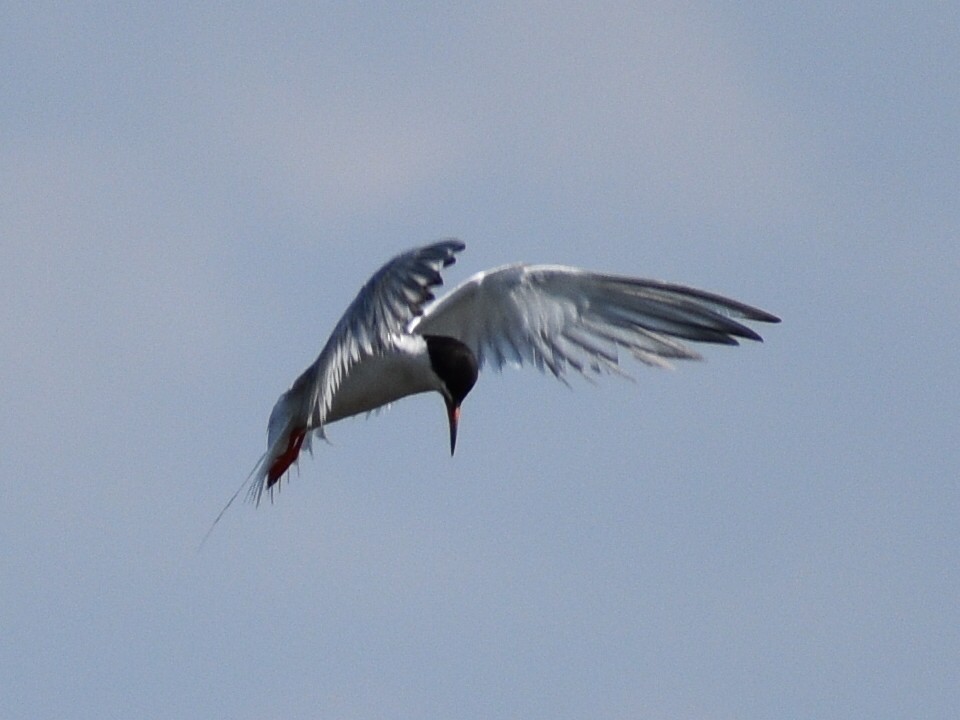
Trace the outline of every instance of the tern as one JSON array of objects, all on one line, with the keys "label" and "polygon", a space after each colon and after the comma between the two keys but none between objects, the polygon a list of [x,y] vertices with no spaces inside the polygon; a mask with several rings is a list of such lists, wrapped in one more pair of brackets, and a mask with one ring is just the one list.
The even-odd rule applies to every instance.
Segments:
[{"label": "tern", "polygon": [[374,411],[404,397],[425,392],[438,392],[446,405],[451,456],[455,452],[461,405],[484,367],[529,364],[562,380],[569,369],[586,376],[605,373],[623,374],[620,356],[625,352],[646,365],[669,367],[669,360],[701,358],[682,341],[738,345],[738,339],[761,340],[761,336],[738,320],[777,323],[779,318],[763,310],[714,293],[672,283],[597,272],[567,266],[517,263],[479,272],[437,300],[432,290],[442,284],[441,270],[453,264],[465,245],[457,239],[446,239],[401,253],[382,266],[366,283],[340,319],[318,357],[277,400],[268,422],[267,449],[247,479],[249,498],[258,503],[266,490],[271,493],[304,450],[310,451],[313,437],[325,438],[325,426],[345,418]]}]

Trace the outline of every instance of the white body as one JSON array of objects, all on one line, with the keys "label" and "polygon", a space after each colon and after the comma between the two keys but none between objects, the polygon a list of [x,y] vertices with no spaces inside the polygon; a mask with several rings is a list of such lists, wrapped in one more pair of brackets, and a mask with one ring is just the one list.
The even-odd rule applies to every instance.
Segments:
[{"label": "white body", "polygon": [[[340,384],[322,424],[329,424],[351,416],[370,412],[412,394],[442,390],[438,378],[432,371],[424,340],[420,336],[404,335],[396,338],[391,347],[386,353],[373,356],[353,368]],[[308,425],[309,429],[314,429],[314,425]]]},{"label": "white body", "polygon": [[683,286],[560,266],[515,264],[478,273],[435,302],[431,290],[442,283],[440,273],[465,246],[457,240],[445,240],[397,255],[370,278],[341,318],[317,359],[278,400],[269,419],[267,451],[251,474],[250,495],[258,502],[266,485],[276,482],[303,447],[310,448],[311,431],[322,436],[326,424],[376,409],[411,394],[437,390],[449,400],[451,395],[433,368],[424,336],[441,336],[457,340],[471,352],[479,369],[490,362],[498,369],[507,363],[531,364],[562,379],[569,367],[582,374],[608,372],[621,373],[620,352],[625,350],[644,364],[667,366],[670,359],[694,359],[700,357],[681,340],[737,345],[737,337],[760,340],[756,333],[733,318],[778,323],[773,315],[723,296]]}]

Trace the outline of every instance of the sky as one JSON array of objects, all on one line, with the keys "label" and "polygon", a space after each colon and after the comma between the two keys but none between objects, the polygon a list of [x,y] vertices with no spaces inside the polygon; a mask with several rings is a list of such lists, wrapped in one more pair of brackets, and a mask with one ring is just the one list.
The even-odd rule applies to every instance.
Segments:
[{"label": "sky", "polygon": [[[960,460],[957,341],[960,301],[960,11],[951,3],[489,3],[461,6],[426,3],[11,3],[0,26],[0,457],[0,718],[605,718],[624,719],[955,718],[960,710]],[[702,348],[706,360],[662,371],[629,364],[634,379],[561,384],[529,368],[484,374],[464,405],[456,457],[449,457],[444,405],[435,395],[410,398],[378,415],[338,423],[270,505],[234,504],[200,549],[211,522],[259,458],[273,401],[316,356],[337,319],[369,274],[398,251],[450,235],[468,246],[444,276],[451,285],[484,268],[515,261],[559,263],[692,284],[759,306],[784,319],[761,329],[765,343]]]}]

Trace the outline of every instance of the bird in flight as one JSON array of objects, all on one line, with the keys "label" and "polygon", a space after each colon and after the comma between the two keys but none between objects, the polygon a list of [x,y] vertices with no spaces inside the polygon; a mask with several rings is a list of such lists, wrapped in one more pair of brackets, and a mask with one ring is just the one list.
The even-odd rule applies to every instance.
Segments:
[{"label": "bird in flight", "polygon": [[568,369],[586,375],[605,373],[625,374],[619,363],[623,352],[648,365],[669,367],[669,360],[700,358],[684,341],[738,345],[738,338],[760,341],[761,337],[740,320],[776,323],[780,319],[768,312],[716,294],[676,284],[555,265],[513,264],[477,273],[437,300],[432,291],[442,284],[441,273],[466,246],[457,239],[447,239],[401,253],[385,264],[367,281],[335,327],[318,357],[278,399],[269,417],[267,449],[249,476],[249,497],[258,504],[265,491],[271,493],[303,450],[311,450],[311,438],[324,436],[325,426],[345,418],[372,411],[407,396],[430,391],[440,394],[446,407],[451,455],[455,451],[461,404],[474,386],[480,370],[489,365],[499,370],[506,364],[530,364],[563,380]]}]

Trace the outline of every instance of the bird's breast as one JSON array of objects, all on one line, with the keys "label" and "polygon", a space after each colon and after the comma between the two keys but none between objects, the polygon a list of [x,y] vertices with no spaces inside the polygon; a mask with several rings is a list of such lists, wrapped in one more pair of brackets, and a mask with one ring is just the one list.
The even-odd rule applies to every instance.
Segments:
[{"label": "bird's breast", "polygon": [[407,343],[382,354],[363,357],[348,372],[334,395],[332,404],[325,420],[325,424],[358,414],[372,411],[409,395],[441,389],[440,380],[432,370],[424,344],[420,338],[416,338],[417,343]]}]

